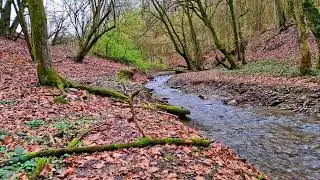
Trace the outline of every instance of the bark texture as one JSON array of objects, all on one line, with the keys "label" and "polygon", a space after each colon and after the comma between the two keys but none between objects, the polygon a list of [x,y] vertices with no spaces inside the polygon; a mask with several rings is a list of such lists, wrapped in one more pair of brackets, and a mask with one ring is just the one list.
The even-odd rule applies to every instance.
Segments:
[{"label": "bark texture", "polygon": [[294,0],[294,7],[295,17],[297,25],[299,32],[299,36],[300,46],[302,53],[302,57],[300,63],[300,71],[301,75],[304,75],[311,74],[312,63],[311,62],[311,52],[310,47],[308,41],[308,34],[306,20],[303,10],[302,1],[300,0]]},{"label": "bark texture", "polygon": [[32,52],[34,56],[37,63],[37,72],[40,85],[50,86],[54,86],[63,89],[64,85],[60,76],[56,72],[53,66],[51,57],[49,53],[48,41],[47,18],[45,12],[44,6],[42,0],[28,0],[28,5],[30,16],[32,36]]}]

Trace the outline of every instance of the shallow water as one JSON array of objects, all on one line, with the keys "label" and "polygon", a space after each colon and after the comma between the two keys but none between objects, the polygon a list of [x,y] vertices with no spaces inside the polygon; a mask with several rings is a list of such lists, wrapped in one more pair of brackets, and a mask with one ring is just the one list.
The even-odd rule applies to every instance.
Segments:
[{"label": "shallow water", "polygon": [[320,179],[320,120],[318,119],[297,114],[287,115],[285,116],[280,113],[268,112],[262,109],[246,109],[233,106],[227,105],[217,97],[213,97],[206,100],[200,99],[197,95],[193,94],[185,93],[178,89],[174,89],[168,86],[166,82],[170,79],[171,76],[159,76],[145,86],[153,90],[156,96],[167,99],[170,104],[184,107],[190,110],[191,112],[189,125],[199,130],[203,135],[222,143],[230,147],[242,158],[246,159],[267,174],[273,179]]}]

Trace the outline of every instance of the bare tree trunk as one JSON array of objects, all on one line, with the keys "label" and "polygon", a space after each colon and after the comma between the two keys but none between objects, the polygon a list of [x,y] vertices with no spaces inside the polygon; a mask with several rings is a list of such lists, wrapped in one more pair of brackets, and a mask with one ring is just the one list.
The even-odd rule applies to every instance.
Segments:
[{"label": "bare tree trunk", "polygon": [[198,41],[196,33],[194,27],[192,17],[190,11],[190,9],[184,7],[184,11],[186,12],[189,23],[190,28],[190,32],[192,41],[195,54],[195,57],[196,65],[195,65],[197,70],[202,70],[204,69],[203,65],[204,59],[202,55],[202,54],[199,41]]},{"label": "bare tree trunk", "polygon": [[286,24],[286,19],[285,14],[281,0],[274,0],[275,16],[275,29],[280,31],[284,29],[286,27],[285,22]]},{"label": "bare tree trunk", "polygon": [[158,14],[157,18],[163,23],[172,42],[175,48],[175,51],[182,57],[183,57],[187,65],[187,67],[190,71],[192,69],[191,58],[190,60],[187,44],[182,41],[181,38],[177,32],[170,19],[166,11],[162,5],[156,0],[151,0],[152,3],[154,7]]},{"label": "bare tree trunk", "polygon": [[240,46],[239,39],[237,23],[236,14],[234,4],[234,0],[227,0],[231,16],[231,24],[233,29],[234,41],[235,45],[235,49],[238,61],[242,61],[241,58]]},{"label": "bare tree trunk", "polygon": [[243,65],[247,64],[245,53],[246,46],[244,40],[243,33],[242,33],[240,20],[237,21],[239,32],[240,48],[240,53],[241,61]]},{"label": "bare tree trunk", "polygon": [[12,39],[14,38],[17,32],[17,29],[19,25],[19,20],[18,16],[16,16],[9,29],[9,38]]},{"label": "bare tree trunk", "polygon": [[34,55],[32,51],[32,47],[30,37],[30,33],[29,33],[27,25],[25,19],[24,14],[24,10],[26,6],[26,0],[17,0],[17,5],[15,2],[13,3],[15,11],[19,19],[20,24],[24,35],[25,41],[26,41],[29,53],[33,62],[36,62]]},{"label": "bare tree trunk", "polygon": [[43,3],[43,0],[28,0],[28,5],[30,16],[31,23],[32,41],[32,47],[35,58],[38,64],[37,69],[38,78],[41,85],[58,87],[61,89],[63,88],[63,84],[62,80],[55,70],[53,66],[51,57],[49,53],[48,44],[48,37],[47,20]]},{"label": "bare tree trunk", "polygon": [[12,0],[7,0],[5,4],[4,9],[3,7],[1,11],[0,28],[0,36],[7,36],[9,34],[10,24],[11,8]]},{"label": "bare tree trunk", "polygon": [[[225,47],[221,42],[212,23],[210,18],[209,18],[205,9],[203,5],[201,0],[195,0],[197,4],[197,9],[193,8],[193,10],[197,13],[198,17],[202,20],[211,33],[213,41],[217,49],[223,54],[230,65],[229,69],[236,69],[237,67],[237,65],[231,54]],[[198,10],[200,13],[200,14],[197,12]]]},{"label": "bare tree trunk", "polygon": [[302,53],[302,57],[300,63],[300,72],[302,75],[306,75],[311,73],[312,64],[311,61],[311,52],[310,47],[308,41],[308,33],[307,28],[305,14],[304,16],[302,4],[301,0],[294,0],[294,9],[296,21],[299,32],[300,46]]}]

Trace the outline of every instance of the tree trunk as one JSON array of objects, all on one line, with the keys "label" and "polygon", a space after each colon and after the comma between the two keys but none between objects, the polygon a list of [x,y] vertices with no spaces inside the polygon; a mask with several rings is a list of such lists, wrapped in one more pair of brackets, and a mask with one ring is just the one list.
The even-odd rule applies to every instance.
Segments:
[{"label": "tree trunk", "polygon": [[28,0],[28,5],[30,16],[31,25],[32,39],[32,51],[38,64],[37,67],[37,72],[40,85],[50,86],[54,86],[62,89],[64,85],[63,84],[62,80],[53,67],[52,60],[49,53],[48,44],[48,37],[47,20],[43,3],[43,0]]},{"label": "tree trunk", "polygon": [[223,45],[218,37],[218,36],[213,25],[211,21],[206,13],[206,12],[205,8],[204,8],[201,0],[196,0],[196,2],[198,6],[199,9],[198,9],[201,14],[201,19],[209,30],[210,30],[212,37],[214,43],[217,49],[223,54],[224,54],[225,58],[226,58],[230,65],[229,69],[231,70],[237,68],[237,65],[230,52],[228,52],[224,45]]},{"label": "tree trunk", "polygon": [[190,28],[190,32],[193,45],[195,56],[195,61],[196,61],[195,65],[197,70],[203,70],[204,68],[203,66],[204,58],[203,58],[200,46],[194,27],[192,17],[190,11],[190,9],[184,7],[185,11],[186,12],[189,23]]},{"label": "tree trunk", "polygon": [[243,65],[247,64],[245,53],[245,48],[246,50],[243,34],[241,29],[241,25],[240,20],[237,21],[238,25],[239,32],[240,48],[240,55],[241,61]]},{"label": "tree trunk", "polygon": [[16,16],[9,29],[9,38],[12,39],[14,38],[17,32],[17,29],[19,25],[19,20],[18,16]]},{"label": "tree trunk", "polygon": [[304,75],[311,74],[312,63],[311,62],[311,54],[310,47],[308,41],[308,34],[307,30],[306,19],[304,14],[301,0],[294,0],[294,7],[295,17],[297,25],[299,32],[300,47],[302,52],[302,57],[300,63],[300,71],[301,75]]},{"label": "tree trunk", "polygon": [[237,23],[238,20],[236,18],[237,15],[236,14],[234,4],[234,0],[227,0],[231,16],[231,24],[233,29],[234,41],[235,45],[235,49],[238,61],[242,61],[241,58],[240,46],[239,39]]},{"label": "tree trunk", "polygon": [[308,24],[316,40],[318,49],[318,56],[317,69],[320,69],[320,26],[319,28],[320,20],[320,13],[315,5],[313,0],[304,0],[303,3],[303,11],[307,19]]},{"label": "tree trunk", "polygon": [[11,8],[12,0],[7,0],[7,2],[6,2],[4,7],[1,11],[0,28],[0,36],[7,36],[9,34],[10,24]]},{"label": "tree trunk", "polygon": [[75,57],[75,61],[79,63],[83,63],[83,61],[86,55],[89,51],[86,49],[80,49],[77,54],[76,59]]},{"label": "tree trunk", "polygon": [[283,8],[282,1],[280,0],[274,0],[275,16],[275,29],[280,31],[284,29],[285,27],[286,20],[285,13]]},{"label": "tree trunk", "polygon": [[26,0],[17,0],[17,5],[15,2],[13,3],[15,11],[19,19],[19,22],[21,26],[24,35],[25,41],[26,41],[29,53],[33,62],[36,62],[34,55],[32,51],[32,47],[31,43],[30,36],[27,25],[25,19],[24,15],[24,11],[26,6]]}]

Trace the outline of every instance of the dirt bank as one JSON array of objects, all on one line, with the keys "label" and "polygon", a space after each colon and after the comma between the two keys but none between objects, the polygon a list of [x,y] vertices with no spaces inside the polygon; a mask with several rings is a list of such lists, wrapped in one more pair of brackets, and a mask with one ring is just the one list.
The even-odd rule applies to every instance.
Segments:
[{"label": "dirt bank", "polygon": [[298,77],[294,78],[265,76],[263,75],[252,75],[238,74],[230,72],[222,72],[204,71],[202,72],[194,72],[175,75],[169,82],[171,86],[182,89],[188,92],[196,93],[203,96],[220,95],[225,102],[233,105],[250,106],[274,107],[295,112],[311,114],[320,117],[320,87],[318,82],[309,78],[302,78]]}]

